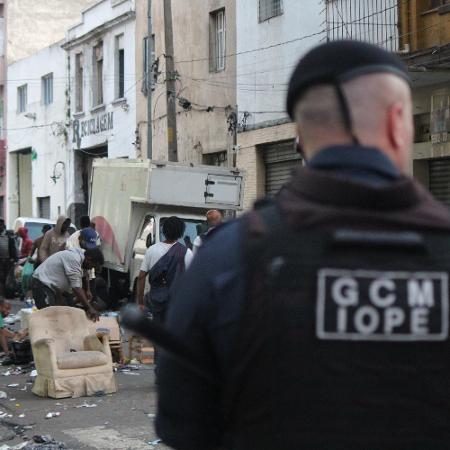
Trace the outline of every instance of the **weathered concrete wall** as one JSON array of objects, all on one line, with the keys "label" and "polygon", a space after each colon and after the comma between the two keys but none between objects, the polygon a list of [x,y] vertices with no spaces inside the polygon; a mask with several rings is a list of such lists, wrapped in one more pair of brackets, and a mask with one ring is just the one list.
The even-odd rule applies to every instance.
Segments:
[{"label": "weathered concrete wall", "polygon": [[[236,90],[235,86],[236,64],[235,0],[172,0],[172,8],[174,39],[175,68],[179,76],[176,85],[176,95],[192,102],[192,110],[186,112],[177,104],[177,136],[179,161],[202,162],[202,155],[227,150],[227,117],[224,107],[236,105]],[[161,73],[152,96],[153,159],[167,159],[167,128],[166,105],[164,20],[163,1],[153,1],[153,32],[155,36],[155,53],[160,62],[159,66]],[[225,7],[226,25],[226,56],[225,70],[210,73],[209,57],[210,53],[210,13]],[[136,79],[143,79],[143,57],[142,42],[147,33],[147,0],[136,0],[137,17],[136,26]],[[137,91],[137,121],[140,133],[141,152],[144,157],[147,152],[147,98],[142,94],[139,83]],[[208,112],[204,110],[209,106],[214,107]]]},{"label": "weathered concrete wall", "polygon": [[28,56],[43,48],[63,39],[65,35],[66,30],[81,20],[81,11],[98,0],[47,0],[43,1],[29,0],[8,0],[6,13],[7,17],[7,52],[8,64],[12,63]]}]

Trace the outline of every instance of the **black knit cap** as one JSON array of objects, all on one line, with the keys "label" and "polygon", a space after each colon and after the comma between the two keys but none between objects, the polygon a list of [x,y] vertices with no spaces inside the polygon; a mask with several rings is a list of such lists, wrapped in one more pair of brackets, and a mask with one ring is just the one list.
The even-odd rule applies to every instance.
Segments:
[{"label": "black knit cap", "polygon": [[399,57],[374,45],[357,41],[343,40],[326,43],[318,46],[311,50],[301,59],[293,73],[289,85],[287,100],[287,112],[293,120],[295,105],[308,88],[314,85],[323,84],[332,84],[338,87],[342,83],[358,76],[376,73],[391,73],[405,79],[409,84],[410,80],[406,66]]}]

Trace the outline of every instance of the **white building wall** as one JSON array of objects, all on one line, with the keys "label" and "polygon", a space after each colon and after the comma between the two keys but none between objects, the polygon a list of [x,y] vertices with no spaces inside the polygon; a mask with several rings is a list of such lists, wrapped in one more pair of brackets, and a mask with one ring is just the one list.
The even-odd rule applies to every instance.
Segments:
[{"label": "white building wall", "polygon": [[[82,22],[68,31],[65,46],[70,62],[70,114],[69,149],[72,154],[84,154],[89,156],[93,154],[92,149],[107,145],[109,158],[136,158],[135,142],[136,138],[136,88],[140,88],[140,80],[135,77],[135,12],[134,0],[125,0],[121,2],[110,0],[104,0],[83,11]],[[103,102],[100,106],[94,105],[93,70],[93,55],[94,47],[99,41],[103,41]],[[124,98],[118,99],[116,93],[116,85],[118,78],[118,71],[116,61],[116,37],[122,35],[125,57]],[[69,205],[83,203],[83,194],[77,181],[80,175],[80,167],[74,167],[77,163],[75,156],[72,160],[74,166],[70,168],[68,199]],[[83,112],[76,112],[76,100],[75,77],[76,57],[78,53],[83,53],[84,88],[83,93]],[[106,125],[97,130],[97,120],[103,121]],[[90,124],[95,122],[95,131]]]},{"label": "white building wall", "polygon": [[[9,100],[7,107],[7,139],[8,143],[7,152],[7,165],[9,190],[8,195],[9,210],[8,219],[10,223],[14,220],[18,213],[17,162],[16,152],[30,148],[33,152],[31,182],[32,202],[32,216],[38,216],[38,208],[37,197],[43,197],[50,196],[51,219],[55,219],[60,212],[64,212],[66,207],[65,198],[65,188],[67,181],[64,167],[68,165],[68,154],[66,150],[67,132],[65,125],[66,121],[66,58],[60,42],[12,64],[7,67],[8,76],[7,93]],[[53,72],[53,102],[48,105],[43,105],[42,88],[42,77]],[[27,83],[27,104],[25,112],[18,113],[18,99],[17,88]],[[51,178],[54,174],[58,178],[54,183]],[[57,165],[54,173],[54,166],[59,161],[65,163]],[[31,118],[34,114],[36,119],[25,117],[25,113]]]},{"label": "white building wall", "polygon": [[291,74],[300,57],[308,50],[325,38],[323,3],[317,0],[282,0],[283,8],[283,14],[259,23],[259,0],[237,0],[237,100],[241,123],[245,112],[250,113],[245,124],[252,126],[284,118],[286,117],[285,108],[287,85]]}]

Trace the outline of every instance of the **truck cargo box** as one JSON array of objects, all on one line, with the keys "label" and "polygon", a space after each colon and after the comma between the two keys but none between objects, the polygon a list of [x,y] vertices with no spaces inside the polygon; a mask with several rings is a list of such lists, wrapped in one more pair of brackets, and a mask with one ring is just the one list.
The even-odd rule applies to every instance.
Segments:
[{"label": "truck cargo box", "polygon": [[105,267],[122,272],[128,271],[138,230],[141,224],[132,218],[132,198],[141,198],[148,204],[148,210],[163,208],[167,211],[173,210],[175,215],[180,208],[189,209],[194,213],[203,215],[208,209],[237,210],[241,209],[243,204],[244,178],[243,172],[238,170],[212,166],[197,166],[178,163],[142,160],[131,160],[102,158],[94,160],[91,183],[91,194],[89,208],[91,218],[95,223],[102,240],[102,248],[105,259]]},{"label": "truck cargo box", "polygon": [[148,199],[150,203],[179,206],[188,206],[202,208],[212,208],[237,210],[242,209],[244,184],[243,172],[239,170],[213,166],[189,166],[177,163],[152,162],[149,180]]}]

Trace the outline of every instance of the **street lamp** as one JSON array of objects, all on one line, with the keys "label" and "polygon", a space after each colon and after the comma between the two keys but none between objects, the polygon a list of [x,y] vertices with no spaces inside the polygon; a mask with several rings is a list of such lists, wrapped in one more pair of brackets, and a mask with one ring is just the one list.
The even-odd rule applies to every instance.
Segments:
[{"label": "street lamp", "polygon": [[58,165],[61,165],[64,173],[64,210],[67,215],[67,210],[66,191],[66,187],[67,183],[66,176],[66,166],[64,162],[63,161],[59,161],[54,164],[53,171],[53,175],[50,177],[54,184],[56,184],[57,180],[60,179],[63,174],[62,172],[58,174],[57,175],[56,169]]}]

